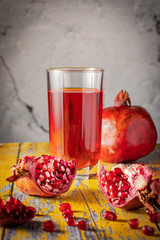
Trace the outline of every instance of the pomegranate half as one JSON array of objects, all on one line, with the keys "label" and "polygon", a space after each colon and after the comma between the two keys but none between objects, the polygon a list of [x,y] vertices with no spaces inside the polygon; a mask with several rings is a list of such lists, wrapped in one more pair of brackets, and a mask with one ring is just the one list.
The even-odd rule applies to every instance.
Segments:
[{"label": "pomegranate half", "polygon": [[102,191],[106,197],[110,204],[116,207],[127,209],[136,209],[145,206],[153,213],[155,212],[155,206],[160,208],[160,181],[156,180],[152,180],[154,173],[153,171],[149,169],[146,165],[142,164],[133,164],[130,166],[123,164],[119,164],[114,167],[108,173],[104,168],[104,166],[101,168],[99,176],[99,185]]},{"label": "pomegranate half", "polygon": [[114,102],[114,107],[110,107],[103,109],[102,116],[102,131],[101,150],[101,154],[100,159],[105,162],[111,162],[116,163],[132,161],[136,160],[149,154],[155,147],[157,139],[157,132],[153,121],[149,113],[145,109],[140,106],[131,106],[131,101],[127,92],[122,90],[117,95]]},{"label": "pomegranate half", "polygon": [[19,159],[18,164],[13,166],[11,170],[12,175],[5,180],[10,182],[14,182],[17,187],[23,192],[30,195],[36,195],[46,197],[50,197],[54,196],[59,195],[69,190],[70,187],[75,177],[77,168],[76,169],[76,164],[75,160],[68,162],[66,160],[53,156],[43,155],[41,157],[29,156],[25,156],[23,159]]}]

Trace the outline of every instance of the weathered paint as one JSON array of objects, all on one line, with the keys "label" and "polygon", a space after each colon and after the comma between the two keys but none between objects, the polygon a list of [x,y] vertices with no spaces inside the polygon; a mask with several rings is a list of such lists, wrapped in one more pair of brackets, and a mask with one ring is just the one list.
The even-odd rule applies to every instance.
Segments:
[{"label": "weathered paint", "polygon": [[[15,186],[5,181],[5,178],[10,175],[10,169],[12,165],[16,164],[17,160],[25,155],[34,155],[39,156],[42,154],[49,154],[49,143],[22,143],[24,144],[15,143],[11,144],[0,144],[0,196],[4,201],[11,193],[11,195],[20,199],[24,204],[33,206],[37,209],[39,216],[36,217],[31,221],[13,228],[8,228],[0,227],[0,235],[2,240],[6,239],[17,240],[15,239],[29,240],[33,239],[42,240],[58,239],[71,240],[94,239],[92,240],[100,239],[104,240],[111,239],[133,240],[138,239],[151,239],[156,240],[160,238],[160,234],[156,226],[149,221],[148,217],[145,213],[144,208],[137,210],[132,210],[128,211],[116,208],[115,209],[108,204],[107,200],[101,191],[98,185],[98,179],[96,178],[85,180],[74,180],[74,181],[69,191],[59,196],[52,198],[45,198],[25,195]],[[84,231],[80,230],[76,227],[69,227],[63,218],[61,213],[58,208],[59,204],[63,202],[70,202],[77,222],[80,219],[85,219],[88,225],[88,230]],[[143,162],[155,170],[155,177],[160,177],[160,145],[157,145],[154,151],[145,158],[139,160],[136,162]],[[47,233],[42,230],[41,226],[43,221],[52,219],[55,224],[56,229],[54,233]],[[146,237],[141,231],[141,227],[147,224],[153,226],[156,231],[153,237]],[[102,211],[104,209],[114,211],[117,215],[117,221],[108,221],[103,218]],[[140,222],[140,226],[137,230],[129,229],[128,220],[133,218],[138,218]],[[108,171],[115,164],[109,164],[100,162],[100,165],[104,164]]]}]

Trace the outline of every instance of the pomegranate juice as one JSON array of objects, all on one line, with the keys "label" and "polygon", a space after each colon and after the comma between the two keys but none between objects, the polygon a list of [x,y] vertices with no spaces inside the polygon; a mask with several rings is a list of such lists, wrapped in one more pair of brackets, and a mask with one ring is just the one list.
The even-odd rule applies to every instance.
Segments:
[{"label": "pomegranate juice", "polygon": [[61,157],[65,158],[67,160],[75,159],[77,164],[77,168],[80,169],[88,166],[91,167],[95,165],[98,161],[100,156],[101,140],[101,128],[102,106],[102,91],[95,89],[84,89],[68,88],[61,91],[48,91],[49,105],[49,124],[50,144],[50,148],[51,154]]}]

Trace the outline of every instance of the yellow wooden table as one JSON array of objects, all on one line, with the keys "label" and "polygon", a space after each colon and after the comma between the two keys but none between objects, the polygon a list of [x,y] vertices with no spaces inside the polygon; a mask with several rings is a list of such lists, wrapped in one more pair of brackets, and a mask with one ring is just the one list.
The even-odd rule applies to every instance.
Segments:
[{"label": "yellow wooden table", "polygon": [[[86,239],[92,240],[101,239],[106,240],[121,239],[119,240],[153,239],[157,240],[160,239],[160,233],[156,225],[150,222],[147,215],[145,213],[145,208],[137,210],[128,211],[116,208],[115,209],[109,205],[105,197],[98,186],[98,178],[80,181],[75,179],[69,191],[57,197],[51,198],[46,198],[29,196],[19,191],[17,187],[12,184],[5,181],[6,177],[10,176],[10,168],[16,163],[18,159],[26,155],[34,155],[38,156],[42,154],[49,154],[49,143],[8,143],[6,144],[0,144],[0,196],[5,202],[8,196],[12,196],[21,200],[26,205],[35,206],[39,214],[44,215],[42,216],[36,217],[30,222],[14,227],[0,227],[0,235],[2,240],[17,240],[15,239],[30,240],[35,239],[39,240],[52,239],[77,240]],[[76,227],[69,227],[62,217],[61,213],[58,208],[59,204],[63,202],[69,202],[71,205],[76,219],[85,219],[89,226],[87,231],[80,230]],[[156,172],[155,177],[160,177],[160,144],[158,144],[153,152],[146,157],[139,160],[136,162],[145,163]],[[117,215],[117,220],[113,222],[105,220],[102,215],[102,210],[104,209],[114,211]],[[44,220],[52,220],[55,224],[55,232],[44,232],[41,227]],[[146,225],[147,224],[155,228],[155,232],[154,236],[150,237],[144,235],[141,230],[142,226]],[[140,227],[136,230],[130,229],[128,223],[128,219],[138,218],[140,222]],[[105,168],[109,169],[113,166],[110,164],[105,164]]]}]

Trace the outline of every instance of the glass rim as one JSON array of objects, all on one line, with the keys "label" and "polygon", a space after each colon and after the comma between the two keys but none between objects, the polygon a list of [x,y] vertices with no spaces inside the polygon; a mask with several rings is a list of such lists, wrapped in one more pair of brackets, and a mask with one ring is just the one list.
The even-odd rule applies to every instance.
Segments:
[{"label": "glass rim", "polygon": [[54,68],[50,68],[46,69],[47,72],[56,71],[61,71],[68,72],[66,71],[75,72],[81,72],[90,71],[95,72],[93,71],[97,72],[95,71],[99,72],[97,71],[101,72],[104,72],[104,69],[96,67],[56,67]]}]

